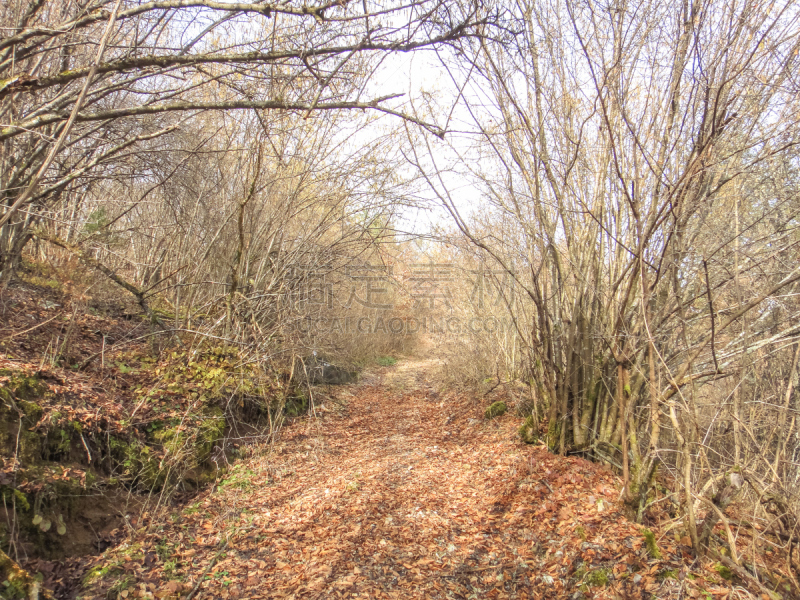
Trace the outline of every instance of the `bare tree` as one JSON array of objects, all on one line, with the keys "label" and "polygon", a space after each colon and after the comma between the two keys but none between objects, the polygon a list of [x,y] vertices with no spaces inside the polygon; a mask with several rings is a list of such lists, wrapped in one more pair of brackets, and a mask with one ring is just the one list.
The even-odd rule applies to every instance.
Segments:
[{"label": "bare tree", "polygon": [[[417,143],[413,159],[463,233],[484,256],[514,276],[533,308],[519,329],[530,371],[549,407],[548,445],[560,453],[581,452],[618,464],[626,480],[625,499],[641,520],[647,507],[658,467],[665,466],[682,489],[689,531],[697,544],[695,493],[717,488],[733,468],[755,467],[754,445],[779,462],[784,443],[757,433],[763,410],[745,415],[743,395],[758,399],[749,388],[755,363],[769,356],[790,371],[798,315],[797,194],[798,94],[798,7],[792,2],[775,4],[687,3],[605,4],[570,2],[509,3],[516,35],[503,47],[483,39],[462,47],[463,69],[447,60],[454,88],[465,90],[452,113],[474,124],[474,147],[448,146],[429,139]],[[462,175],[481,184],[488,210],[468,216],[435,168],[444,151],[458,157]],[[728,425],[732,434],[730,455],[718,434]],[[787,422],[783,407],[781,430],[776,437],[785,439]]]},{"label": "bare tree", "polygon": [[3,146],[0,186],[5,211],[0,217],[0,270],[7,281],[31,233],[31,226],[70,195],[72,203],[103,176],[116,176],[119,158],[144,144],[170,134],[186,119],[208,110],[296,111],[308,117],[319,111],[362,109],[399,116],[441,135],[442,129],[403,113],[394,94],[374,95],[369,84],[371,74],[388,54],[445,44],[471,34],[487,19],[477,5],[424,0],[384,5],[329,2],[310,6],[304,3],[229,3],[210,0],[141,2],[105,1],[82,3],[69,0],[22,0],[5,4],[0,15],[0,142]]}]

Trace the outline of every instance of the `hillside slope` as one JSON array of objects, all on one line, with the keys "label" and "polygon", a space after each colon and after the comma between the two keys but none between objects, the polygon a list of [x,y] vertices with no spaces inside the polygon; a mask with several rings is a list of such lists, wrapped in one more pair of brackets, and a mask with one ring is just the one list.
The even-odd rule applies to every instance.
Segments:
[{"label": "hillside slope", "polygon": [[[36,277],[36,283],[21,281],[0,293],[0,497],[0,549],[42,577],[44,587],[53,589],[60,598],[73,596],[90,560],[108,547],[124,542],[132,526],[154,517],[156,507],[187,498],[214,482],[237,455],[244,436],[267,430],[261,422],[292,407],[285,392],[286,379],[258,365],[242,365],[234,350],[199,341],[179,344],[167,336],[153,337],[149,322],[117,301],[107,310],[93,306],[92,299],[61,291],[58,280]],[[16,597],[13,584],[0,587],[0,597]],[[0,564],[0,585],[12,574]]]}]

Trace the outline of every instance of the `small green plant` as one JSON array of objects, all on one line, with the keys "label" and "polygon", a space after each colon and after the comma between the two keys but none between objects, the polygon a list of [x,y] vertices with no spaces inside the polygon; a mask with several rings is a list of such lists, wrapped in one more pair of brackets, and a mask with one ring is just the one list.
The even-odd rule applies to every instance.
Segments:
[{"label": "small green plant", "polygon": [[166,562],[172,555],[173,551],[170,545],[166,541],[162,541],[156,545],[155,551],[158,557],[162,562]]},{"label": "small green plant", "polygon": [[384,356],[377,359],[377,363],[382,366],[387,367],[395,365],[398,360],[390,356]]},{"label": "small green plant", "polygon": [[83,578],[82,582],[85,587],[99,580],[104,578],[112,572],[112,566],[107,565],[102,567],[96,566],[89,570]]},{"label": "small green plant", "polygon": [[[36,514],[32,520],[32,524],[36,526],[43,532],[47,532],[51,529],[52,523],[50,519],[43,518],[41,514]],[[59,520],[63,525],[63,521],[61,521],[61,517],[59,514]]]},{"label": "small green plant", "polygon": [[163,573],[168,576],[172,575],[176,572],[177,568],[177,561],[173,560],[164,562],[163,569]]},{"label": "small green plant", "polygon": [[227,487],[238,488],[248,492],[253,489],[252,478],[256,476],[255,472],[249,469],[240,470],[235,468],[233,473],[227,478],[220,483],[220,488]]},{"label": "small green plant", "polygon": [[21,581],[12,581],[6,580],[1,583],[2,587],[0,590],[0,597],[11,599],[20,599],[30,597]]},{"label": "small green plant", "polygon": [[113,584],[109,589],[109,596],[112,597],[116,594],[123,591],[127,589],[133,585],[134,581],[133,577],[130,575],[124,575]]},{"label": "small green plant", "polygon": [[122,362],[120,360],[115,363],[121,373],[126,374],[128,374],[134,372],[133,368],[129,367]]}]

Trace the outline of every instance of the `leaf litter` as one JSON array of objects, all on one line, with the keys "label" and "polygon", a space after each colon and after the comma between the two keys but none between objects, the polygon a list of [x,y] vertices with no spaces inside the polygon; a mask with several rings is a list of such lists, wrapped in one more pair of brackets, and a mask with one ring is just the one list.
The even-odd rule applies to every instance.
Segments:
[{"label": "leaf litter", "polygon": [[296,419],[283,430],[278,443],[233,466],[224,479],[160,527],[140,530],[129,542],[100,556],[94,569],[118,565],[125,579],[98,579],[83,596],[137,598],[532,598],[731,598],[732,584],[692,558],[689,548],[654,527],[661,558],[650,556],[641,527],[624,518],[618,500],[622,482],[607,468],[580,458],[553,456],[542,446],[527,446],[515,435],[520,419],[510,414],[488,421],[481,418],[485,407],[466,394],[428,394],[422,372],[399,382],[390,380],[397,368],[385,368],[360,383],[318,394],[316,418]]}]

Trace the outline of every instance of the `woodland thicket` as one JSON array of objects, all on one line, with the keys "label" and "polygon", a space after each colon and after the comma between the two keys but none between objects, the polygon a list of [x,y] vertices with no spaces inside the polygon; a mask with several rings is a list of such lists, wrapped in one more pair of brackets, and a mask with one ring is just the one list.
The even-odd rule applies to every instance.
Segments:
[{"label": "woodland thicket", "polygon": [[[442,376],[451,385],[526,384],[527,439],[542,439],[553,453],[579,455],[611,465],[624,476],[623,500],[632,518],[643,522],[654,503],[666,503],[699,551],[711,543],[712,531],[733,501],[766,518],[792,555],[800,512],[800,372],[800,172],[800,8],[796,2],[574,0],[236,3],[208,0],[13,0],[0,7],[0,284],[12,290],[33,264],[93,274],[76,297],[128,296],[129,312],[145,317],[147,342],[154,355],[199,342],[234,348],[243,362],[293,373],[320,357],[353,368],[383,354],[412,351],[422,334],[310,326],[320,320],[447,318],[480,325],[430,333],[446,363]],[[415,264],[447,266],[420,303]],[[409,215],[435,214],[431,227],[408,226]],[[413,85],[392,78],[410,72]]]}]

